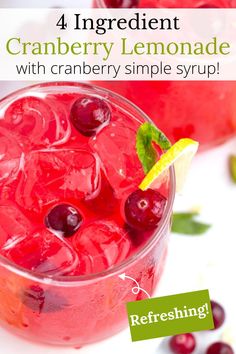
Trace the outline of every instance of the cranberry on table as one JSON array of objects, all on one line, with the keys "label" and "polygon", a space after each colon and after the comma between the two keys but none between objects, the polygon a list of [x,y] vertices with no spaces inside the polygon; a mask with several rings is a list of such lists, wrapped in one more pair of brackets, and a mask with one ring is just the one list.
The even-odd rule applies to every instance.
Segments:
[{"label": "cranberry on table", "polygon": [[106,5],[111,8],[135,8],[139,6],[139,4],[140,0],[105,0]]},{"label": "cranberry on table", "polygon": [[148,230],[155,229],[160,221],[162,217],[165,207],[166,203],[166,199],[163,195],[156,191],[151,189],[144,191],[138,189],[130,195],[127,199],[125,203],[125,215],[128,226],[129,225],[135,229],[142,230]]},{"label": "cranberry on table", "polygon": [[223,342],[215,342],[207,349],[206,354],[234,354],[234,352],[231,346]]},{"label": "cranberry on table", "polygon": [[176,354],[191,354],[194,350],[196,346],[196,342],[194,337],[193,334],[189,333],[184,334],[178,335],[172,337],[170,340],[169,344],[172,351]]},{"label": "cranberry on table", "polygon": [[81,97],[75,101],[71,109],[70,115],[70,119],[74,127],[82,134],[86,136],[91,136],[95,134],[99,130],[108,124],[109,124],[111,116],[111,112],[109,107],[107,103],[103,100],[99,98],[95,97]]},{"label": "cranberry on table", "polygon": [[78,210],[76,208],[69,204],[59,204],[51,209],[45,219],[45,224],[49,229],[60,232],[65,237],[69,237],[73,235],[79,228],[82,222],[82,217]]},{"label": "cranberry on table", "polygon": [[215,329],[216,329],[220,328],[223,324],[225,320],[225,312],[222,306],[218,303],[214,301],[211,301],[212,312],[214,324]]}]

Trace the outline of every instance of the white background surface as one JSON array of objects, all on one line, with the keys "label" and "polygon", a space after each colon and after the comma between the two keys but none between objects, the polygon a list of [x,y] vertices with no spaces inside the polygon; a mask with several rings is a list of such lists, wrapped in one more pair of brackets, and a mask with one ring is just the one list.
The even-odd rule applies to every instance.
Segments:
[{"label": "white background surface", "polygon": [[[222,303],[227,312],[227,320],[225,326],[221,329],[213,332],[197,333],[198,347],[195,354],[205,353],[206,346],[215,340],[223,339],[231,343],[236,350],[236,294],[235,279],[236,259],[235,255],[236,245],[236,186],[230,180],[228,172],[228,155],[236,152],[236,139],[222,146],[197,156],[192,166],[183,194],[176,199],[175,210],[187,211],[192,208],[196,207],[201,209],[201,220],[211,223],[212,227],[208,233],[202,236],[193,236],[171,235],[168,259],[165,271],[157,293],[160,296],[208,288],[212,298]],[[0,354],[72,354],[76,353],[85,354],[118,354],[126,352],[132,354],[146,353],[151,354],[166,354],[170,352],[167,345],[167,339],[161,342],[159,347],[159,340],[153,340],[131,343],[128,329],[110,339],[97,344],[80,349],[47,347],[29,343],[14,336],[0,328]],[[66,1],[59,0],[24,1],[9,1],[0,1],[0,6],[17,6],[23,5],[34,6],[64,6],[89,6],[90,0]],[[0,87],[0,97],[14,89],[24,85],[21,83],[13,84],[1,82]]]}]

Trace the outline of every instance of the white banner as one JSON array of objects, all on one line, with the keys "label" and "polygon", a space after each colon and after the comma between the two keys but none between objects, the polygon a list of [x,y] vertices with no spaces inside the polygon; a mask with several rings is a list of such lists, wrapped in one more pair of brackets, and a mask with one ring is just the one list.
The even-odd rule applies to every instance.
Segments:
[{"label": "white banner", "polygon": [[0,44],[0,80],[32,80],[49,81],[64,80],[68,81],[89,80],[219,80],[236,80],[236,9],[135,9],[129,10],[97,9],[0,9],[0,29],[1,33]]}]

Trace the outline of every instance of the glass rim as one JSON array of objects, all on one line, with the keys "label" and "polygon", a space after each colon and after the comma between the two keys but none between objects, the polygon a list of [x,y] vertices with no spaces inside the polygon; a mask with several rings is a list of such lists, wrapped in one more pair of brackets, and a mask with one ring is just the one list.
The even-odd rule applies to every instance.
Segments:
[{"label": "glass rim", "polygon": [[[0,254],[0,266],[2,266],[11,272],[28,279],[47,284],[58,286],[72,286],[81,285],[81,283],[98,281],[107,277],[121,273],[124,269],[146,254],[158,239],[161,239],[161,234],[169,222],[171,217],[175,195],[175,171],[173,165],[169,169],[170,184],[169,195],[163,216],[155,232],[147,243],[137,252],[130,257],[118,264],[106,270],[100,272],[87,275],[69,276],[59,276],[49,275],[29,270],[17,265]],[[81,87],[85,89],[95,90],[95,92],[102,94],[107,94],[119,102],[125,103],[136,111],[141,117],[155,125],[151,119],[138,107],[135,104],[124,97],[107,89],[91,84],[70,81],[66,82],[62,81],[61,82],[53,81],[51,82],[43,82],[38,84],[30,85],[12,92],[1,99],[0,100],[0,104],[2,104],[8,99],[20,93],[25,93],[32,89],[47,87],[67,86],[72,87]]]}]

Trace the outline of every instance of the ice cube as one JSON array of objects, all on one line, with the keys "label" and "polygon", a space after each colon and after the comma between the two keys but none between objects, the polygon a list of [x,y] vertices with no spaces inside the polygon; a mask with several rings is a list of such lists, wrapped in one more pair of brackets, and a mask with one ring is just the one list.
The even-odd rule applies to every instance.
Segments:
[{"label": "ice cube", "polygon": [[8,245],[12,245],[20,240],[25,238],[28,233],[32,230],[33,226],[30,221],[19,209],[14,203],[0,201],[0,246],[4,245],[7,249]]},{"label": "ice cube", "polygon": [[56,105],[52,103],[50,105],[44,100],[38,97],[30,96],[23,97],[13,102],[6,110],[3,123],[7,129],[12,130],[17,133],[18,133],[21,138],[24,145],[29,145],[30,148],[57,145],[65,143],[68,139],[70,135],[70,126],[65,108],[58,101]]},{"label": "ice cube", "polygon": [[23,152],[17,140],[17,137],[13,135],[13,133],[2,127],[0,127],[0,185],[8,179],[13,178],[17,175],[21,166],[21,161],[23,160],[24,156]]},{"label": "ice cube", "polygon": [[73,200],[88,199],[95,197],[99,192],[101,180],[100,175],[100,163],[97,157],[88,151],[83,150],[59,149],[52,149],[50,150],[41,150],[30,153],[26,158],[23,172],[19,176],[18,183],[13,192],[17,203],[21,206],[29,210],[40,212],[44,206],[51,205],[60,202],[73,202]]},{"label": "ice cube", "polygon": [[8,241],[7,246],[3,246],[1,252],[3,256],[4,256],[19,266],[27,269],[33,271],[49,275],[66,275],[71,272],[78,265],[78,257],[69,244],[47,230],[43,229],[39,229],[38,231],[27,235],[24,239],[19,239],[19,242],[14,242],[11,246]]},{"label": "ice cube", "polygon": [[121,119],[116,119],[101,131],[91,142],[92,148],[96,151],[100,158],[108,180],[113,188],[118,198],[121,198],[128,195],[132,191],[138,187],[144,176],[143,170],[138,158],[136,150],[136,133],[140,124],[136,123],[130,124]]},{"label": "ice cube", "polygon": [[73,244],[78,253],[79,261],[79,266],[77,269],[76,274],[88,274],[100,272],[109,268],[121,262],[126,259],[130,251],[131,243],[127,232],[112,221],[108,220],[98,221],[84,226],[76,235],[73,241]]}]

